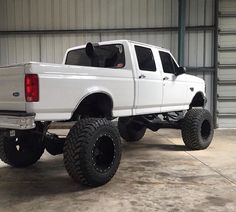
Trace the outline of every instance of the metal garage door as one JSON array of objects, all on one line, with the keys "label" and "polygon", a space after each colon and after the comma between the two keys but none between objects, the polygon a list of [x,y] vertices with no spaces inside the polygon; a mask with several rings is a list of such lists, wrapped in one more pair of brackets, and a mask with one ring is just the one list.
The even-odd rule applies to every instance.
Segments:
[{"label": "metal garage door", "polygon": [[217,110],[218,114],[218,127],[236,127],[236,1],[228,0],[219,0],[219,32],[218,41],[219,45],[218,50],[218,86],[217,84],[218,94]]}]

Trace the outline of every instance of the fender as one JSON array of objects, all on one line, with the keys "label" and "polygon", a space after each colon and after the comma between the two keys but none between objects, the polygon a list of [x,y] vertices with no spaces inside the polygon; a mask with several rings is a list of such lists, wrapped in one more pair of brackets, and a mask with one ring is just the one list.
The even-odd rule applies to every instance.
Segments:
[{"label": "fender", "polygon": [[104,88],[92,87],[87,89],[86,90],[86,91],[84,95],[79,100],[77,104],[73,110],[71,114],[71,119],[73,116],[73,115],[81,104],[86,98],[95,94],[104,94],[110,98],[111,102],[112,106],[111,104],[112,110],[114,106],[113,98],[114,99],[111,93],[112,92],[110,92],[106,89]]},{"label": "fender", "polygon": [[195,107],[205,107],[207,100],[207,99],[203,93],[202,91],[198,91],[193,97],[191,102],[190,104],[190,108]]}]

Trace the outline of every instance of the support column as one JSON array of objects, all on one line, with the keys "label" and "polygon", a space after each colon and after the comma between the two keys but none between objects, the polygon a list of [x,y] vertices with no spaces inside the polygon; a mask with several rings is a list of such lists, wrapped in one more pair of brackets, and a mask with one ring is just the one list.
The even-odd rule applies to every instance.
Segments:
[{"label": "support column", "polygon": [[178,25],[178,62],[180,66],[184,66],[184,61],[185,43],[185,30],[186,26],[185,22],[186,12],[186,0],[179,0],[179,4]]}]

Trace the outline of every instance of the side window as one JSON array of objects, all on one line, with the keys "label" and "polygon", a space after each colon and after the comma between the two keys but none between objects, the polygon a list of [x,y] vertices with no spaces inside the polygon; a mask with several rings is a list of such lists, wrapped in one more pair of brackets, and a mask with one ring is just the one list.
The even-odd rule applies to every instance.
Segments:
[{"label": "side window", "polygon": [[170,73],[174,74],[176,73],[176,69],[178,68],[175,62],[169,53],[160,51],[160,56],[163,68],[163,71],[166,73]]},{"label": "side window", "polygon": [[139,46],[135,46],[135,49],[138,62],[139,66],[140,71],[141,70],[148,71],[156,71],[156,67],[155,62],[152,51],[150,48],[147,48]]}]

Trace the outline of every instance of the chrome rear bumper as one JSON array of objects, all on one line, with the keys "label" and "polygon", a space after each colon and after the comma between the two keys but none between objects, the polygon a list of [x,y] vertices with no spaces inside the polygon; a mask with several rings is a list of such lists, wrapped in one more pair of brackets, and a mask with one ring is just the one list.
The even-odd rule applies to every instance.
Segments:
[{"label": "chrome rear bumper", "polygon": [[35,114],[30,114],[19,112],[11,112],[7,113],[3,112],[0,112],[0,128],[11,129],[26,130],[35,128]]}]

